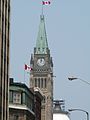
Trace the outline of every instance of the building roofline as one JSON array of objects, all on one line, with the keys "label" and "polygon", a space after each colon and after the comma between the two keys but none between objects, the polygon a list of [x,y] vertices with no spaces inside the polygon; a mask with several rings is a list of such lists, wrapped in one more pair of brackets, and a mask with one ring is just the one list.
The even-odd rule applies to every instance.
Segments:
[{"label": "building roofline", "polygon": [[9,110],[10,108],[13,109],[17,109],[22,110],[26,110],[33,114],[34,115],[36,114],[25,105],[18,105],[14,104],[16,105],[12,104],[9,104]]},{"label": "building roofline", "polygon": [[[13,82],[13,80],[10,80],[10,86],[17,86],[18,87],[27,89],[29,91],[33,94],[33,93],[28,87],[25,83],[17,82]],[[10,79],[12,79],[11,77]]]}]

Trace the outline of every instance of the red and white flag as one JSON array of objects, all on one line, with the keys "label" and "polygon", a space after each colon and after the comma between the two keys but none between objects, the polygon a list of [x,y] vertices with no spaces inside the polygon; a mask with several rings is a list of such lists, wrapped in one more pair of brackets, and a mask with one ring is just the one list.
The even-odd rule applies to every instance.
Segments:
[{"label": "red and white flag", "polygon": [[29,71],[33,70],[32,67],[29,66],[25,64],[24,69],[27,70],[31,70]]},{"label": "red and white flag", "polygon": [[42,5],[48,5],[52,2],[49,1],[42,1]]}]

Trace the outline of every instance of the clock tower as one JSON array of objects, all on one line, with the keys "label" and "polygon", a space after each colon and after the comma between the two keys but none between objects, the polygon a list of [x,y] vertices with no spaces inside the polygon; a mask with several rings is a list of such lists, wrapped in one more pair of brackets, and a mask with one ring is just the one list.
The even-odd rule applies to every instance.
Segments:
[{"label": "clock tower", "polygon": [[31,65],[33,69],[30,73],[30,86],[31,88],[36,87],[40,88],[41,92],[42,90],[43,96],[41,111],[41,120],[52,120],[53,118],[53,66],[52,57],[50,55],[50,51],[48,47],[48,45],[46,33],[45,24],[44,15],[41,15],[40,18],[40,22],[38,34],[36,43],[36,47],[34,49],[34,53],[31,55],[30,64]]}]

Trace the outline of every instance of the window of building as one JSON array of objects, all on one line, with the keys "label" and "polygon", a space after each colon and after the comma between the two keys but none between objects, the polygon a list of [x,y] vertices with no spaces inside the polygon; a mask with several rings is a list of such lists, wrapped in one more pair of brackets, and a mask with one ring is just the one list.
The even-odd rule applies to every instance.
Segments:
[{"label": "window of building", "polygon": [[41,78],[41,88],[43,88],[43,78]]},{"label": "window of building", "polygon": [[13,92],[13,103],[21,104],[21,93],[15,92]]},{"label": "window of building", "polygon": [[47,79],[46,78],[44,79],[45,83],[45,89],[47,86]]},{"label": "window of building", "polygon": [[38,86],[40,89],[40,78],[38,78]]},{"label": "window of building", "polygon": [[37,87],[37,78],[35,78],[35,87]]}]

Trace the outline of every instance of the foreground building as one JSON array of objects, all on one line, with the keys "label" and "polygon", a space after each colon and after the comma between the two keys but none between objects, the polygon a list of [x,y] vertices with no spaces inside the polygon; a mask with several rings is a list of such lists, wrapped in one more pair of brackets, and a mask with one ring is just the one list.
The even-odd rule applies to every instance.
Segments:
[{"label": "foreground building", "polygon": [[34,53],[31,55],[30,66],[32,66],[33,71],[30,71],[30,88],[39,87],[42,92],[44,96],[43,98],[41,110],[41,120],[52,120],[53,118],[53,66],[52,57],[50,55],[50,51],[48,45],[46,32],[45,25],[44,15],[41,15],[40,18],[40,22],[38,35],[36,43],[36,47],[34,49]]},{"label": "foreground building", "polygon": [[[70,120],[69,115],[69,114],[66,110],[65,112],[64,105],[64,101],[62,100],[55,100],[54,102],[53,115],[53,120]],[[63,106],[63,107],[62,108],[62,106]]]},{"label": "foreground building", "polygon": [[10,34],[9,36],[10,30],[10,0],[0,0],[0,120],[8,120],[8,113],[9,115],[8,110],[8,93],[9,87],[8,88],[9,83],[8,85],[9,73],[9,54]]},{"label": "foreground building", "polygon": [[41,120],[41,102],[43,98],[43,95],[41,91],[38,87],[33,88],[35,89],[31,89],[33,90],[34,98],[34,108],[35,116],[35,120]]},{"label": "foreground building", "polygon": [[35,88],[31,90],[23,83],[21,83],[13,82],[13,78],[10,78],[10,82],[9,95],[9,120],[41,120],[41,101],[43,97],[38,88]]}]

